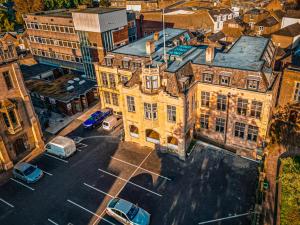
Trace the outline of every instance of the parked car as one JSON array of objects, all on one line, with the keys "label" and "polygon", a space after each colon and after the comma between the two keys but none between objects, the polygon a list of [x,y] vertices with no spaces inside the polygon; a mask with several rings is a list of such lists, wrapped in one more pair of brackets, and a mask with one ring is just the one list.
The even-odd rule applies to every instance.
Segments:
[{"label": "parked car", "polygon": [[102,126],[103,129],[109,131],[113,130],[117,127],[121,125],[123,122],[122,117],[120,116],[112,115],[108,117],[103,121]]},{"label": "parked car", "polygon": [[13,171],[13,176],[18,179],[25,181],[27,183],[34,183],[38,181],[43,175],[43,171],[36,166],[30,164],[25,162],[22,162],[15,165]]},{"label": "parked car", "polygon": [[105,108],[107,109],[102,109],[104,110],[94,112],[87,120],[83,122],[83,126],[86,128],[93,128],[98,126],[102,124],[103,120],[107,118],[108,116],[112,115],[112,109]]},{"label": "parked car", "polygon": [[45,150],[46,152],[57,156],[61,158],[66,158],[70,156],[76,152],[76,143],[71,139],[67,137],[59,136],[57,136],[45,145]]},{"label": "parked car", "polygon": [[143,209],[134,204],[123,199],[118,198],[115,198],[111,199],[106,208],[106,212],[107,214],[123,224],[130,225],[149,225],[150,223],[150,214]]}]

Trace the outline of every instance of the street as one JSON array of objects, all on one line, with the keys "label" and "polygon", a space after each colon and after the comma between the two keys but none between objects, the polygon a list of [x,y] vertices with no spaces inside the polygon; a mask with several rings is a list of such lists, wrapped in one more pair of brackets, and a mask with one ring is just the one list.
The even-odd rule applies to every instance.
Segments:
[{"label": "street", "polygon": [[[201,222],[246,213],[253,210],[257,173],[257,163],[231,154],[227,152],[215,150],[198,145],[188,159],[183,162],[172,156],[160,154],[151,149],[141,147],[137,144],[120,142],[118,135],[111,135],[99,130],[85,130],[80,126],[68,136],[79,139],[77,146],[79,152],[67,159],[61,159],[45,153],[32,162],[45,172],[45,176],[35,184],[27,184],[12,178],[0,188],[0,225],[49,225],[53,224],[57,225],[120,224],[106,215],[104,209],[111,198],[117,196],[136,204],[151,213],[151,225],[184,225],[197,224]],[[237,224],[250,225],[250,216],[243,216],[208,224],[233,225]]]}]

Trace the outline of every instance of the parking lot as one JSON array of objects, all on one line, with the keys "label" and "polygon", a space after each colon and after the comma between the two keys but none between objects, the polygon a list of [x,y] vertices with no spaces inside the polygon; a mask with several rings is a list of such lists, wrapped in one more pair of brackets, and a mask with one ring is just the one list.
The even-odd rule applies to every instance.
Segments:
[{"label": "parking lot", "polygon": [[54,224],[59,225],[120,224],[106,215],[104,209],[111,198],[117,196],[137,204],[151,214],[151,225],[189,225],[225,217],[232,217],[234,218],[213,222],[208,224],[244,224],[250,224],[250,216],[234,217],[234,215],[243,214],[253,210],[257,173],[257,166],[255,162],[232,155],[224,151],[219,151],[198,145],[187,161],[183,162],[172,156],[162,155],[153,150],[130,143],[123,143],[119,141],[118,135],[106,135],[96,130],[86,131],[80,127],[69,136],[78,140],[78,152],[66,161],[48,154],[44,154],[31,163],[35,164],[45,172],[45,176],[35,184],[27,184],[12,178],[7,183],[0,187],[0,224],[7,225],[33,225]]}]

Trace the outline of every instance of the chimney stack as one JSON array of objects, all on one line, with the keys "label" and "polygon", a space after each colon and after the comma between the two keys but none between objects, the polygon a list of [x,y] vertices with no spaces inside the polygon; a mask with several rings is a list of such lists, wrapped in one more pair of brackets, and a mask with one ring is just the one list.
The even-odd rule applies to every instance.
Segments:
[{"label": "chimney stack", "polygon": [[146,51],[147,55],[150,55],[155,52],[155,48],[154,41],[152,40],[148,40],[146,43]]},{"label": "chimney stack", "polygon": [[159,32],[155,32],[153,38],[154,41],[158,41],[159,39]]},{"label": "chimney stack", "polygon": [[213,62],[214,56],[214,50],[215,50],[213,46],[209,45],[206,49],[206,53],[205,51],[206,57],[206,63],[210,63]]}]

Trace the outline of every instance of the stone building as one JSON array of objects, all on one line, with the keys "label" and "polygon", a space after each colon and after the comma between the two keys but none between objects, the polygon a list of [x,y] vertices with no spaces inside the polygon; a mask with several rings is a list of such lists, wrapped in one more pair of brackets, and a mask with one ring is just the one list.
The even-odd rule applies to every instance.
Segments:
[{"label": "stone building", "polygon": [[136,142],[149,147],[156,148],[163,152],[171,153],[185,159],[188,148],[193,137],[197,137],[242,154],[255,158],[261,147],[267,134],[269,123],[275,103],[279,81],[279,75],[272,70],[276,48],[269,39],[258,37],[243,36],[226,52],[216,52],[212,46],[197,46],[192,35],[185,30],[167,28],[166,33],[166,49],[163,48],[163,32],[155,33],[136,42],[122,47],[109,53],[101,64],[96,65],[98,85],[103,106],[113,108],[115,112],[123,115],[125,135],[125,140]]},{"label": "stone building", "polygon": [[5,49],[2,44],[0,47],[0,82],[1,86],[0,91],[0,109],[1,113],[0,120],[1,125],[0,132],[0,171],[9,169],[20,160],[30,154],[38,154],[43,151],[43,142],[41,129],[32,105],[30,97],[28,94],[24,84],[22,75],[18,64],[12,60],[16,60],[15,50],[9,53],[7,52],[11,49]]},{"label": "stone building", "polygon": [[101,61],[106,53],[106,52],[125,44],[128,43],[127,17],[125,9],[97,8],[89,8],[85,9],[75,9],[71,10],[65,9],[26,14],[23,18],[26,25],[31,47],[31,51],[37,60],[41,63],[68,68],[70,69],[84,72],[89,79],[95,79],[95,73],[93,63]]}]

